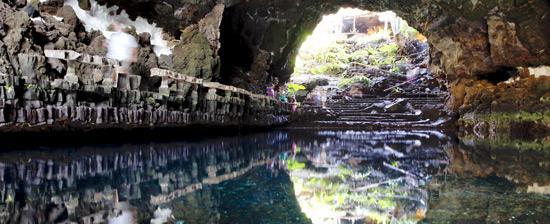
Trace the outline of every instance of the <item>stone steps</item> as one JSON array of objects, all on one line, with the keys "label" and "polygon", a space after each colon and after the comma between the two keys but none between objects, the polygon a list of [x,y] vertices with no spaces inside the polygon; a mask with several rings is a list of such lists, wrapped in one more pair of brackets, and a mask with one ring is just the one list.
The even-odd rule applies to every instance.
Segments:
[{"label": "stone steps", "polygon": [[[345,101],[341,99],[330,102],[328,102],[326,108],[312,107],[316,109],[322,114],[326,115],[325,119],[313,122],[318,126],[337,127],[350,127],[373,128],[405,128],[432,127],[433,121],[424,118],[421,112],[414,112],[421,110],[424,105],[440,105],[444,104],[445,100],[444,96],[433,94],[404,94],[403,97],[396,98],[392,97],[366,96],[359,98],[355,98]],[[383,107],[368,108],[375,104],[388,105],[399,99],[403,99],[406,103],[411,105],[414,110],[409,109],[402,112],[385,112]]]},{"label": "stone steps", "polygon": [[338,113],[339,116],[342,117],[358,118],[373,119],[377,118],[381,119],[388,118],[395,118],[406,119],[415,118],[419,116],[417,114],[399,113],[382,113],[372,114],[364,112],[357,112],[355,113]]},{"label": "stone steps", "polygon": [[424,120],[401,122],[392,122],[388,121],[388,122],[381,121],[377,122],[367,121],[347,121],[333,120],[329,120],[327,121],[316,121],[316,125],[317,124],[325,126],[354,126],[358,127],[367,126],[378,126],[387,128],[400,127],[407,127],[418,126],[427,127],[431,124],[429,120]]},{"label": "stone steps", "polygon": [[387,122],[413,122],[418,120],[419,119],[415,117],[407,118],[397,118],[385,117],[377,118],[357,117],[345,116],[341,116],[336,119],[338,121],[359,121],[376,123]]}]

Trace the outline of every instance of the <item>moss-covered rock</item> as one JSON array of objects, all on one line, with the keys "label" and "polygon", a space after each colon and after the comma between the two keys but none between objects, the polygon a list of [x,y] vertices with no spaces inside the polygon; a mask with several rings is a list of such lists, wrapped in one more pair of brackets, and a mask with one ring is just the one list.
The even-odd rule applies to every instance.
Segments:
[{"label": "moss-covered rock", "polygon": [[479,114],[473,113],[469,113],[461,117],[459,121],[459,125],[461,128],[461,135],[468,136],[475,136],[482,139],[491,139],[512,138],[532,140],[535,139],[546,139],[548,142],[548,133],[550,133],[550,111],[538,112],[533,112],[517,111],[519,112],[497,113]]},{"label": "moss-covered rock", "polygon": [[181,42],[174,47],[173,56],[173,60],[174,70],[180,73],[194,77],[198,77],[209,80],[212,76],[214,70],[213,69],[217,64],[219,59],[213,57],[214,53],[210,46],[209,42],[203,34],[199,31],[198,26],[190,26],[183,30],[180,38]]}]

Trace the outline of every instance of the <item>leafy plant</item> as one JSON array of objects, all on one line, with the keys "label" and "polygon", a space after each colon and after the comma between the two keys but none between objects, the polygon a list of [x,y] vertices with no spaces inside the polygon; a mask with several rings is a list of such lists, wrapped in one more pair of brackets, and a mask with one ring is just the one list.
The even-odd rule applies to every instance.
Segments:
[{"label": "leafy plant", "polygon": [[305,163],[302,163],[292,159],[290,160],[288,160],[287,165],[287,169],[290,171],[300,170],[305,168]]},{"label": "leafy plant", "polygon": [[398,168],[399,168],[399,162],[397,161],[393,161],[392,163],[391,161],[391,166]]},{"label": "leafy plant", "polygon": [[153,97],[148,97],[146,100],[147,103],[151,105],[154,105],[156,101],[155,100]]},{"label": "leafy plant", "polygon": [[397,87],[393,87],[391,90],[391,93],[396,94],[400,93],[404,90],[402,89],[401,88],[396,86]]},{"label": "leafy plant", "polygon": [[299,91],[304,90],[306,90],[306,87],[304,85],[291,83],[287,85],[287,90],[290,95],[294,95],[295,94]]}]

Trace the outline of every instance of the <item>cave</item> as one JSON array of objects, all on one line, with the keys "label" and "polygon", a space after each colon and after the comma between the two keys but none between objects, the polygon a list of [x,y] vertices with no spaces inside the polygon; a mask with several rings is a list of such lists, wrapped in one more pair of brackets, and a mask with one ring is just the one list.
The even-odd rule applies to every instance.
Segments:
[{"label": "cave", "polygon": [[[254,58],[254,47],[247,44],[245,40],[253,36],[254,30],[250,30],[244,29],[245,23],[244,19],[238,11],[238,7],[231,7],[226,9],[225,9],[220,27],[220,40],[221,46],[220,50],[221,64],[221,81],[225,83],[230,83],[232,82],[231,78],[245,72],[250,71]],[[241,57],[234,57],[234,52],[240,52]]]},{"label": "cave", "polygon": [[[549,219],[547,209],[550,180],[548,161],[550,122],[550,4],[547,0],[481,1],[259,0],[253,1],[99,0],[54,0],[34,1],[8,0],[0,3],[0,186],[0,223],[104,222],[109,223],[416,223],[497,223],[502,222],[543,223]],[[336,18],[331,25],[321,28],[326,17]]]}]

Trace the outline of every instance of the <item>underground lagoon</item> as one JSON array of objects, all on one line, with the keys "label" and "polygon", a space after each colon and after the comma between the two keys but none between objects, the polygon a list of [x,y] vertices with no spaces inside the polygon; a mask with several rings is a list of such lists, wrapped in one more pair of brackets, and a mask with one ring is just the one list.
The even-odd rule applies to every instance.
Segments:
[{"label": "underground lagoon", "polygon": [[6,0],[0,3],[0,223],[174,223],[338,223],[550,223],[550,14],[550,4],[547,0],[518,1],[400,1],[332,0],[180,1],[156,0],[137,1],[103,0]]}]

